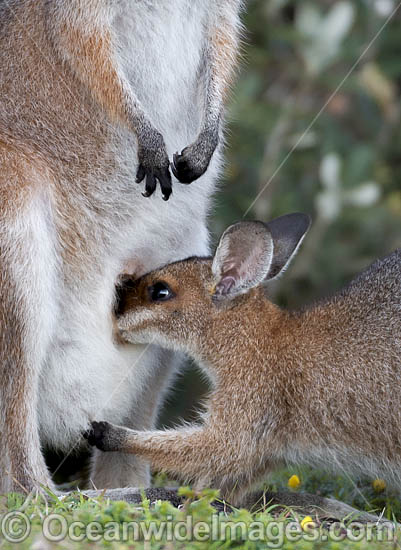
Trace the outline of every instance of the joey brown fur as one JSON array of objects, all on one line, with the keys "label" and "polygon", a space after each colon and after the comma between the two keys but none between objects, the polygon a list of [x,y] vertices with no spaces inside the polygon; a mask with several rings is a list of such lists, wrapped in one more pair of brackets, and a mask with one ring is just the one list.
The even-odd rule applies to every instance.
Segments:
[{"label": "joey brown fur", "polygon": [[242,496],[280,464],[307,464],[353,474],[380,476],[401,489],[401,249],[377,261],[335,295],[299,311],[286,311],[273,304],[268,297],[269,281],[282,272],[296,252],[309,227],[309,218],[301,213],[280,217],[267,224],[259,222],[242,222],[229,228],[222,237],[214,258],[192,258],[161,268],[137,280],[133,278],[121,289],[117,320],[121,339],[132,342],[148,342],[154,339],[164,346],[185,352],[197,361],[211,378],[213,386],[201,424],[163,431],[134,431],[102,422],[94,422],[89,441],[103,451],[123,450],[149,459],[155,468],[194,482],[199,487],[216,486],[229,501],[240,502]]}]

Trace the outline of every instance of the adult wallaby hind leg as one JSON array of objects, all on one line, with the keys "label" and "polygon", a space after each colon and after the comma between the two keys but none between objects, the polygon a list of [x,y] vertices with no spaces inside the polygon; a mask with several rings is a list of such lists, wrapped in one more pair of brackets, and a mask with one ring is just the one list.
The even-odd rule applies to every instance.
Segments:
[{"label": "adult wallaby hind leg", "polygon": [[[12,187],[18,177],[20,182],[24,167],[23,159],[8,152],[3,156],[0,149],[0,200],[9,208],[3,209],[0,220],[0,326],[0,384],[1,452],[0,493],[12,490],[30,490],[39,483],[52,485],[42,454],[38,431],[37,410],[37,389],[42,359],[51,333],[52,317],[56,307],[54,301],[54,283],[55,279],[54,246],[51,236],[51,220],[49,203],[45,190],[37,189],[30,192],[26,189],[11,201],[7,192],[8,186]],[[34,182],[37,175],[32,165],[24,177]],[[7,166],[1,163],[2,156],[8,160]],[[26,203],[28,193],[30,202],[29,208]]]}]

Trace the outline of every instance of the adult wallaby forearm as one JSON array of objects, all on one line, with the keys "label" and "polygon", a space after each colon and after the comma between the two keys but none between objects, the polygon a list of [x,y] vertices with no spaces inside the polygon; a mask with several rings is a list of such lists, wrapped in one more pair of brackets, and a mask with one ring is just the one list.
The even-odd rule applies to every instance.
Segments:
[{"label": "adult wallaby forearm", "polygon": [[233,79],[238,54],[240,31],[239,8],[241,3],[237,0],[226,0],[220,3],[210,23],[205,50],[203,75],[205,80],[203,85],[204,93],[204,110],[202,124],[196,141],[180,153],[174,155],[173,173],[183,183],[190,183],[204,174],[208,168],[219,141],[224,105],[230,85]]},{"label": "adult wallaby forearm", "polygon": [[91,2],[78,0],[70,0],[68,7],[63,3],[55,3],[45,7],[49,12],[49,30],[55,49],[62,60],[86,88],[92,98],[97,101],[114,122],[118,122],[137,132],[145,125],[147,119],[131,87],[125,78],[121,69],[118,64],[114,49],[112,28],[113,6],[97,0]]},{"label": "adult wallaby forearm", "polygon": [[207,61],[207,83],[206,88],[207,92],[204,125],[204,129],[211,129],[218,125],[222,114],[224,103],[227,98],[230,86],[234,77],[238,54],[240,31],[241,26],[238,16],[238,0],[231,0],[222,4],[210,30],[210,34],[208,42]]},{"label": "adult wallaby forearm", "polygon": [[62,60],[85,87],[94,101],[98,103],[113,123],[117,123],[127,127],[135,133],[138,143],[138,157],[137,180],[138,184],[147,176],[145,196],[151,196],[156,188],[156,177],[160,182],[164,199],[168,200],[172,191],[169,161],[163,136],[154,126],[145,112],[119,64],[112,24],[114,13],[114,5],[97,0],[88,1],[72,0],[69,6],[57,4],[48,8],[52,13],[49,19],[52,23],[50,27],[50,32],[56,49]]}]

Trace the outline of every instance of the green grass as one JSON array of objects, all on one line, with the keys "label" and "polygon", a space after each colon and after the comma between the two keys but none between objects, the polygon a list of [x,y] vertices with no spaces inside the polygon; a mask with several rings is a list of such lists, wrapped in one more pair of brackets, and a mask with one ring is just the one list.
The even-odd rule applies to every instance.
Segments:
[{"label": "green grass", "polygon": [[[268,548],[293,548],[307,550],[314,548],[337,549],[354,549],[399,548],[398,542],[377,542],[377,531],[372,530],[373,540],[330,540],[329,533],[330,524],[319,525],[312,531],[303,531],[300,525],[301,518],[291,509],[278,511],[277,507],[270,506],[263,512],[250,513],[246,510],[236,510],[231,514],[217,513],[211,504],[217,494],[213,491],[205,491],[197,501],[190,489],[180,489],[186,498],[184,505],[179,510],[166,502],[158,502],[152,507],[145,498],[140,506],[131,506],[123,502],[110,502],[107,498],[88,499],[78,492],[62,500],[53,499],[49,494],[48,502],[36,496],[26,500],[20,495],[8,495],[0,500],[1,525],[4,531],[6,523],[14,519],[14,524],[9,523],[15,531],[28,520],[32,531],[26,540],[14,544],[3,539],[0,545],[1,549],[15,548],[40,550],[81,548],[142,549],[231,549],[256,550]],[[356,485],[350,480],[306,469],[292,469],[279,471],[271,480],[269,488],[275,490],[286,488],[290,475],[297,474],[301,480],[300,490],[335,497],[361,509],[381,513],[389,519],[401,519],[400,501],[387,489],[380,493],[375,492],[370,481],[357,480]],[[47,528],[55,537],[63,527],[71,532],[61,541],[49,542],[42,533]],[[153,529],[153,535],[147,542],[140,538],[133,541],[134,525],[144,533],[148,529]],[[344,538],[346,531],[346,524],[335,531],[337,539]],[[214,532],[227,533],[214,539],[207,534]],[[70,527],[74,522],[78,522],[73,533]],[[159,477],[156,481],[163,484],[164,478]],[[53,513],[58,517],[50,522]],[[359,539],[356,531],[352,539]],[[18,512],[15,517],[6,514]],[[401,533],[397,538],[401,542]],[[127,538],[124,528],[129,534]]]}]

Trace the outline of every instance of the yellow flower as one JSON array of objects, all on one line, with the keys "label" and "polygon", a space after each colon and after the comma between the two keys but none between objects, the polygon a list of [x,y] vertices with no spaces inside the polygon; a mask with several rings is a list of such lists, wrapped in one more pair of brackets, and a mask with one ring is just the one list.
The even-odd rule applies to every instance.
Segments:
[{"label": "yellow flower", "polygon": [[372,483],[373,488],[375,492],[379,493],[384,491],[385,490],[387,486],[385,481],[382,479],[375,479]]},{"label": "yellow flower", "polygon": [[300,524],[302,529],[305,531],[309,530],[307,529],[312,529],[317,526],[316,525],[311,516],[307,516],[303,518]]},{"label": "yellow flower", "polygon": [[297,475],[293,475],[289,478],[288,483],[288,487],[292,489],[297,489],[301,484],[301,482],[298,476]]}]

